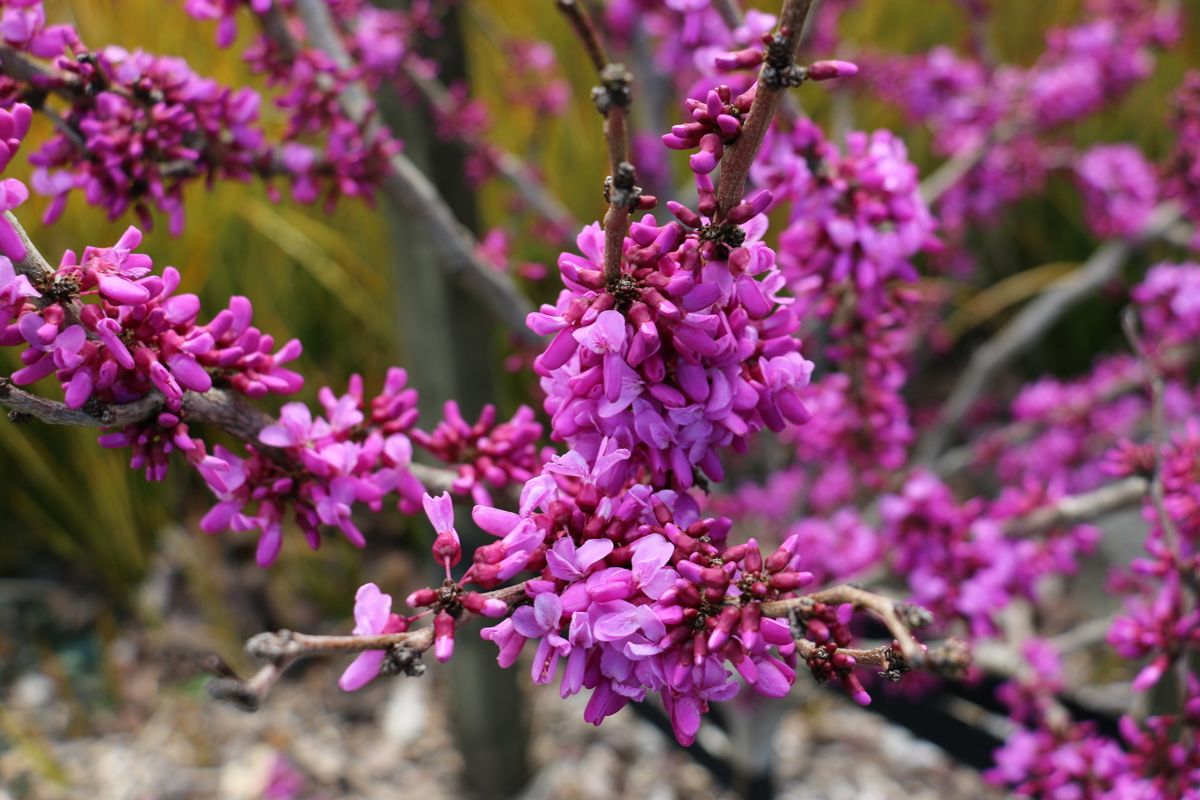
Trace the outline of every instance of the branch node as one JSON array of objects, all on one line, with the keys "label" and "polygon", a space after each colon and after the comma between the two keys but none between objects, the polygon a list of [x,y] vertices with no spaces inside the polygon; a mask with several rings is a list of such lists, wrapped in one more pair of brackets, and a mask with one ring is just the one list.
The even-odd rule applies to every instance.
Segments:
[{"label": "branch node", "polygon": [[932,613],[923,607],[909,603],[897,603],[894,607],[904,625],[911,630],[923,629],[931,625],[935,621]]},{"label": "branch node", "polygon": [[764,36],[764,43],[767,47],[760,79],[766,87],[775,90],[799,86],[808,78],[808,68],[794,64],[794,43],[787,28],[778,33]]},{"label": "branch node", "polygon": [[615,175],[606,177],[604,188],[605,201],[611,205],[629,209],[631,213],[639,207],[639,202],[642,196],[642,188],[636,185],[636,170],[628,161],[622,161],[617,166]]},{"label": "branch node", "polygon": [[210,682],[207,687],[208,692],[214,699],[233,703],[245,711],[250,712],[257,711],[261,702],[261,698],[257,692],[241,680],[234,678],[222,678]]},{"label": "branch node", "polygon": [[950,638],[940,647],[928,650],[925,654],[925,668],[933,674],[950,678],[962,678],[971,664],[972,658],[969,645],[965,641],[955,638]]},{"label": "branch node", "polygon": [[628,108],[632,101],[632,93],[631,89],[632,75],[622,64],[610,63],[604,66],[600,73],[601,86],[593,87],[591,97],[598,111],[603,115],[607,116],[612,108]]},{"label": "branch node", "polygon": [[30,423],[35,417],[29,413],[16,410],[8,411],[7,417],[10,423],[18,425],[24,425]]},{"label": "branch node", "polygon": [[393,645],[388,649],[385,657],[380,666],[380,674],[387,676],[395,676],[402,673],[410,677],[422,677],[427,670],[419,652],[403,644]]},{"label": "branch node", "polygon": [[290,630],[282,629],[275,632],[266,632],[258,634],[248,640],[245,646],[246,653],[255,658],[266,661],[276,662],[290,655],[292,640],[292,634]]}]

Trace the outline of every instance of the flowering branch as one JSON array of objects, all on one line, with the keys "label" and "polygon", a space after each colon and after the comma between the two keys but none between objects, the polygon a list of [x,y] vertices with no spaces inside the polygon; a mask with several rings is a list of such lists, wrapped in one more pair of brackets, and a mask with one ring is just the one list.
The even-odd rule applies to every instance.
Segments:
[{"label": "flowering branch", "polygon": [[1153,471],[1150,483],[1150,494],[1161,523],[1166,546],[1176,559],[1176,563],[1183,563],[1179,546],[1180,532],[1165,507],[1162,471],[1165,418],[1164,395],[1165,383],[1161,372],[1147,353],[1139,335],[1136,313],[1133,307],[1127,307],[1121,315],[1122,328],[1129,343],[1146,373],[1146,377],[1151,393],[1152,402],[1151,417],[1151,439],[1153,463]]},{"label": "flowering branch", "polygon": [[627,127],[628,108],[631,102],[631,88],[632,76],[624,66],[610,61],[584,8],[573,0],[559,0],[558,5],[584,46],[597,71],[601,84],[593,89],[592,97],[597,109],[605,118],[604,133],[609,153],[610,174],[605,183],[605,197],[610,206],[603,220],[605,238],[603,278],[607,287],[614,288],[621,277],[624,240],[629,230],[631,212],[635,209],[652,205],[649,198],[643,204],[640,188],[636,186],[636,173],[628,158],[629,139]]},{"label": "flowering branch", "polygon": [[789,79],[806,19],[813,0],[786,0],[780,15],[779,29],[769,47],[768,56],[759,72],[758,87],[752,106],[736,141],[728,146],[722,160],[722,173],[718,189],[715,221],[721,221],[732,208],[741,202],[750,168],[774,117],[783,101],[789,86],[794,84]]},{"label": "flowering branch", "polygon": [[1025,536],[1046,531],[1053,528],[1068,526],[1091,520],[1141,501],[1150,487],[1150,483],[1142,476],[1132,476],[1086,493],[1065,497],[1052,504],[1038,508],[1028,514],[1009,520],[1005,525],[1005,533],[1014,536]]},{"label": "flowering branch", "polygon": [[882,620],[894,638],[907,663],[914,668],[924,665],[926,654],[909,629],[924,627],[932,622],[932,618],[927,611],[908,604],[900,604],[868,591],[849,585],[842,585],[793,599],[762,603],[762,616],[770,618],[790,618],[801,617],[817,603],[838,606],[849,603],[856,610],[869,610]]}]

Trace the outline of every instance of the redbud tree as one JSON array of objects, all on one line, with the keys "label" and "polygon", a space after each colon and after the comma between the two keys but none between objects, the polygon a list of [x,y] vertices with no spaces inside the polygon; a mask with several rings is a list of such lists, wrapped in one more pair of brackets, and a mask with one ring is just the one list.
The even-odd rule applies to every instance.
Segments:
[{"label": "redbud tree", "polygon": [[[1166,100],[1167,150],[1072,134],[1146,86],[1189,30],[1179,3],[1089,0],[1042,34],[1034,57],[1010,62],[997,51],[1004,4],[945,2],[968,36],[903,53],[844,38],[842,22],[872,0],[785,0],[775,9],[743,9],[733,0],[544,1],[577,38],[568,58],[594,70],[595,139],[607,148],[608,178],[594,189],[585,226],[553,195],[541,166],[495,144],[486,107],[429,56],[453,3],[415,2],[398,11],[359,0],[185,0],[179,22],[239,53],[266,88],[227,86],[197,73],[181,58],[86,41],[76,28],[50,19],[39,0],[4,0],[0,29],[0,169],[27,159],[31,178],[2,180],[0,340],[21,362],[0,384],[10,420],[101,428],[96,446],[124,449],[148,481],[193,468],[212,492],[202,532],[255,538],[257,564],[270,570],[287,537],[366,544],[362,521],[388,507],[429,520],[436,581],[401,598],[370,582],[355,594],[353,631],[337,637],[280,631],[247,642],[261,670],[215,681],[212,693],[254,709],[297,658],[355,653],[338,683],[350,692],[383,675],[422,675],[425,659],[451,660],[460,637],[483,636],[503,667],[521,664],[534,682],[588,697],[584,717],[597,725],[627,705],[657,697],[680,744],[692,743],[710,704],[744,693],[782,699],[798,680],[837,684],[863,706],[894,681],[922,690],[938,679],[998,677],[1010,733],[987,778],[1024,796],[1052,798],[1200,797],[1200,609],[1200,422],[1194,362],[1200,325],[1200,235],[1200,72],[1187,72]],[[262,183],[273,199],[396,210],[428,232],[439,257],[416,268],[446,271],[508,337],[506,365],[525,380],[528,403],[504,420],[490,404],[473,420],[451,399],[439,419],[420,419],[420,392],[401,367],[318,392],[320,408],[289,401],[272,417],[254,401],[301,390],[300,344],[255,325],[253,298],[234,296],[214,310],[180,289],[182,274],[143,250],[141,230],[159,223],[188,238],[187,200],[217,182]],[[379,113],[387,94],[431,119],[437,138],[463,146],[472,185],[510,184],[514,221],[475,239]],[[1096,248],[1070,272],[997,268],[996,249],[1015,210],[1054,190]],[[1048,611],[1108,534],[1104,519],[1123,508],[1141,509],[1137,558],[1114,566],[1106,589],[1120,601],[1108,618]],[[1035,378],[1014,365],[1081,305],[1103,291],[1113,340],[1076,376]],[[565,112],[569,89],[547,44],[515,37],[505,45],[506,102],[550,119]],[[49,198],[43,221],[52,225],[69,202],[133,225],[115,242],[46,255],[21,224],[30,191]],[[1132,697],[1113,736],[1068,710],[1089,683],[1117,676]],[[897,129],[854,130],[856,103],[888,106]],[[562,250],[554,269],[512,255],[522,237]],[[1032,296],[987,338],[963,334],[982,316]],[[918,141],[939,163],[924,176],[908,155]],[[469,519],[490,538],[466,547],[457,530]],[[831,101],[834,123],[823,127],[805,108]],[[48,137],[30,135],[35,115],[48,119]]]}]

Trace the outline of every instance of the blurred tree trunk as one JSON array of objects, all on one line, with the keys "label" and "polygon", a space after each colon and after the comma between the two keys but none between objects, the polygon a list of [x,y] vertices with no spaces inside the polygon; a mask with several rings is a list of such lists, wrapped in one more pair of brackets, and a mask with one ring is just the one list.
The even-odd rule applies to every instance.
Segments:
[{"label": "blurred tree trunk", "polygon": [[[385,210],[393,242],[397,311],[410,384],[420,391],[421,426],[428,430],[441,418],[444,401],[457,399],[465,418],[472,421],[486,403],[496,401],[496,349],[497,323],[485,307],[452,281],[438,264],[439,253],[421,224],[390,204]],[[465,783],[476,796],[491,798],[510,796],[527,781],[529,723],[514,671],[498,667],[495,646],[479,638],[477,625],[463,631],[456,639],[456,655],[445,668],[452,694],[450,712],[457,742],[465,762]],[[466,184],[463,169],[464,148],[437,140],[428,114],[403,104],[391,91],[378,99],[383,117],[405,145],[405,153],[428,174],[459,219],[468,229],[478,227],[474,194]],[[462,41],[457,15],[453,10],[445,17],[446,35],[431,45],[432,54],[443,66],[443,81],[465,75]],[[492,539],[476,528],[461,508],[455,518],[466,553]]]}]

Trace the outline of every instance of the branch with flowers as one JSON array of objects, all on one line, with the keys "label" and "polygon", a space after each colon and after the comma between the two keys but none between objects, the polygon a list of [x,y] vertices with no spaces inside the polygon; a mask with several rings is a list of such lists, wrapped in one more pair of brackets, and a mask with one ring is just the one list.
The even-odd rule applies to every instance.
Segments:
[{"label": "branch with flowers", "polygon": [[[472,422],[452,400],[432,427],[418,428],[417,393],[402,369],[390,369],[373,397],[356,375],[342,395],[322,388],[319,411],[291,402],[273,419],[250,401],[300,391],[299,340],[277,346],[241,296],[206,321],[173,267],[157,271],[132,227],[114,244],[46,261],[12,213],[30,194],[21,180],[4,179],[0,253],[0,346],[21,347],[21,367],[0,383],[11,420],[105,428],[100,445],[132,448],[132,466],[159,480],[178,449],[217,497],[199,528],[258,532],[257,563],[274,563],[291,519],[314,549],[331,529],[363,547],[362,516],[389,503],[430,520],[440,583],[409,593],[406,614],[373,582],[358,589],[353,633],[334,637],[284,631],[254,636],[246,650],[265,665],[245,681],[217,660],[212,693],[254,709],[298,658],[358,653],[339,683],[351,691],[382,675],[421,675],[423,654],[452,659],[457,635],[479,617],[503,667],[529,660],[533,682],[589,695],[584,718],[595,723],[657,693],[682,744],[694,741],[705,710],[747,688],[766,698],[784,697],[803,670],[869,704],[869,671],[890,682],[916,669],[951,679],[969,669],[971,646],[997,644],[1020,659],[1001,692],[1015,730],[989,777],[1030,797],[1182,796],[1200,768],[1198,682],[1189,667],[1200,643],[1200,427],[1194,365],[1200,266],[1183,258],[1149,267],[1128,292],[1127,349],[1103,354],[1079,377],[1026,380],[1012,366],[1077,305],[1110,288],[1139,254],[1193,250],[1200,211],[1200,77],[1187,77],[1173,98],[1173,152],[1157,167],[1130,143],[1077,147],[1062,133],[1151,78],[1157,53],[1178,44],[1182,13],[1176,5],[1089,0],[1026,66],[1003,62],[987,37],[991,20],[980,4],[967,4],[971,48],[898,55],[851,49],[837,34],[844,3],[785,0],[778,16],[721,3],[557,3],[595,72],[609,165],[602,213],[559,258],[555,300],[534,310],[510,278],[497,271],[376,117],[373,93],[393,90],[434,107],[443,137],[463,141],[518,183],[532,211],[560,230],[572,218],[525,166],[489,144],[473,98],[439,82],[419,43],[438,34],[438,9],[419,3],[400,13],[356,1],[186,2],[189,16],[217,22],[218,44],[231,45],[246,7],[260,30],[244,57],[266,77],[289,121],[276,144],[259,130],[257,93],[203,80],[178,59],[86,47],[71,27],[48,25],[38,2],[2,4],[0,167],[21,149],[35,110],[49,114],[58,132],[32,157],[34,190],[51,195],[53,219],[76,188],[111,215],[167,213],[180,232],[188,180],[288,180],[298,201],[389,198],[428,227],[445,256],[521,339],[540,387],[543,417],[524,406],[505,422],[490,405]],[[973,249],[972,235],[1042,188],[1049,175],[1075,186],[1095,252],[1073,273],[1048,286],[984,344],[959,350],[961,375],[938,363],[949,294],[986,281],[987,254]],[[1106,627],[1110,658],[1137,694],[1174,685],[1176,707],[1129,710],[1118,742],[1069,717],[1056,643],[1078,639],[1098,648],[1095,622],[1080,614],[1042,643],[1011,618],[1090,563],[1114,512],[1142,506],[1144,556],[1117,570],[1109,586],[1123,604]],[[836,142],[795,102],[823,84],[869,90],[927,127],[941,168],[923,183],[901,135],[853,130]],[[639,131],[638,84],[626,66],[650,61],[681,100],[671,131]],[[637,176],[670,174],[667,150],[687,152],[688,190],[657,215]],[[456,502],[493,541],[464,554],[455,520]],[[209,426],[241,439],[242,453],[205,442]],[[53,378],[62,401],[19,388]],[[988,404],[1002,374],[1019,390]],[[447,466],[435,469],[413,462],[418,447]],[[890,640],[866,639],[869,618]]]}]

